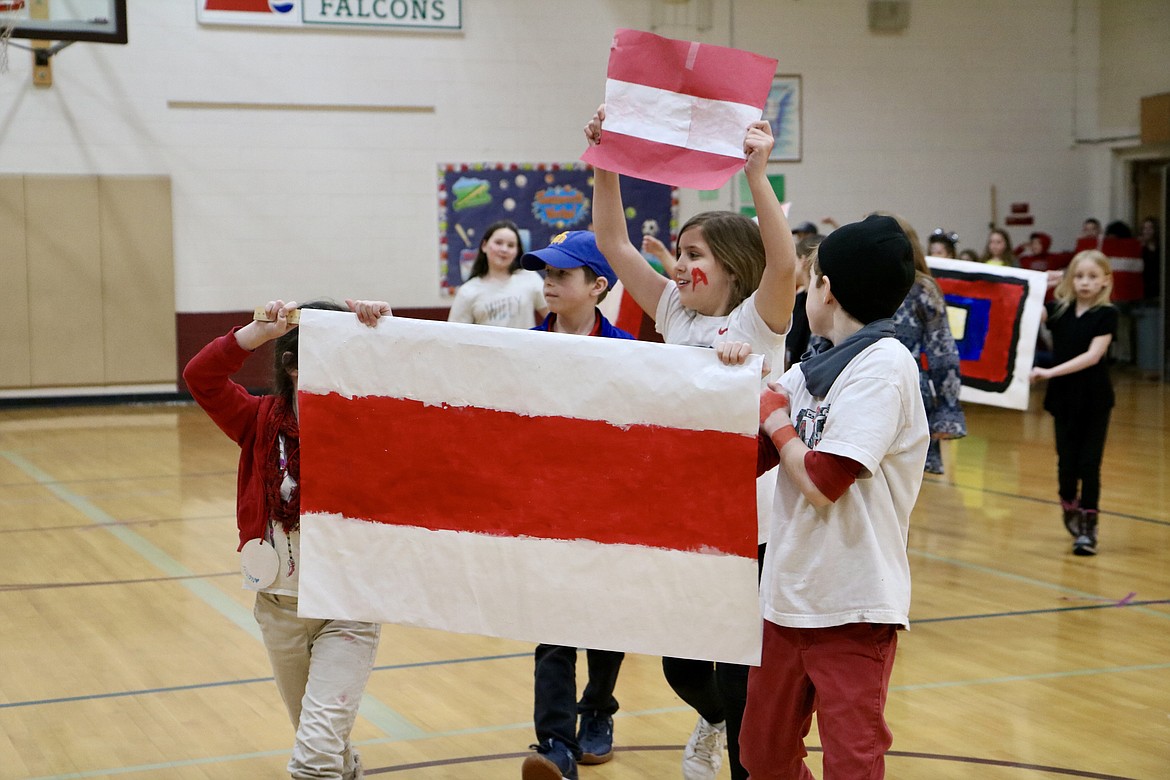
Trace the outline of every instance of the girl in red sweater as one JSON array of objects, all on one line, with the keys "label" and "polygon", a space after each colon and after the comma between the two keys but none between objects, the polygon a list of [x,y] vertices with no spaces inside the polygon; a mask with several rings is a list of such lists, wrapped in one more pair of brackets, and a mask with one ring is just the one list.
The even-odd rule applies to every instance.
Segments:
[{"label": "girl in red sweater", "polygon": [[[188,364],[182,374],[195,401],[241,449],[237,480],[237,524],[245,588],[257,591],[254,611],[272,666],[276,683],[297,735],[288,769],[292,778],[362,778],[360,757],[348,741],[377,650],[381,626],[357,621],[303,619],[297,616],[299,561],[299,436],[297,402],[298,330],[290,318],[298,304],[270,301],[263,307],[267,321],[252,321],[207,344]],[[275,339],[274,394],[256,397],[231,379],[257,347]],[[345,301],[363,323],[371,326],[392,312],[385,301]],[[321,301],[300,307],[345,311],[337,304]]]}]

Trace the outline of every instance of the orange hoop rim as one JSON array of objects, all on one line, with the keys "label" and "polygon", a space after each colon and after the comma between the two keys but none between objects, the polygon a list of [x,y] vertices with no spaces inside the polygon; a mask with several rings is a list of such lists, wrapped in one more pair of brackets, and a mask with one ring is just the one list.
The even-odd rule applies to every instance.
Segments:
[{"label": "orange hoop rim", "polygon": [[8,13],[21,10],[25,7],[26,3],[25,0],[0,0],[0,13]]}]

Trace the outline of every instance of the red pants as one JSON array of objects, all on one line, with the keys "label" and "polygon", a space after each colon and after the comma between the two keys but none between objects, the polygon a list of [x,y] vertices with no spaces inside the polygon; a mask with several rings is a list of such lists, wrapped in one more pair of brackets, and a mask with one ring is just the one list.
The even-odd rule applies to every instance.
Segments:
[{"label": "red pants", "polygon": [[807,752],[804,744],[815,710],[823,749],[824,780],[877,780],[884,777],[884,756],[893,740],[883,716],[897,642],[896,626],[862,623],[816,629],[785,628],[764,620],[762,664],[750,670],[747,701],[740,738],[741,761],[753,780],[811,780],[813,776],[803,762]]}]

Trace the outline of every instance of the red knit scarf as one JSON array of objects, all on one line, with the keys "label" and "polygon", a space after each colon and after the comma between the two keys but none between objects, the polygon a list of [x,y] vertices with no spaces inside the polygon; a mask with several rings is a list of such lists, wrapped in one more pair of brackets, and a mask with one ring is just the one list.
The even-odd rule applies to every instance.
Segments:
[{"label": "red knit scarf", "polygon": [[[295,411],[287,400],[280,396],[272,406],[262,432],[264,450],[268,455],[263,467],[263,476],[266,501],[274,520],[278,522],[287,534],[299,530],[299,426]],[[281,486],[286,473],[295,483],[287,502],[281,495]],[[280,439],[282,435],[285,443],[285,463],[282,471]]]}]

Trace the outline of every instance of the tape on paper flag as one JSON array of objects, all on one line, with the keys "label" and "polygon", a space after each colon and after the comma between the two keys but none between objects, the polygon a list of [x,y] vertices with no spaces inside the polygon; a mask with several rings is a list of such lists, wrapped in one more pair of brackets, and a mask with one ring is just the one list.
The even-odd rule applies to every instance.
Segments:
[{"label": "tape on paper flag", "polygon": [[714,45],[668,39],[645,32],[620,29],[615,34],[607,72],[606,113],[601,145],[590,146],[580,159],[599,168],[669,185],[704,190],[718,189],[744,166],[743,141],[749,124],[761,118],[778,61],[749,52]]}]

